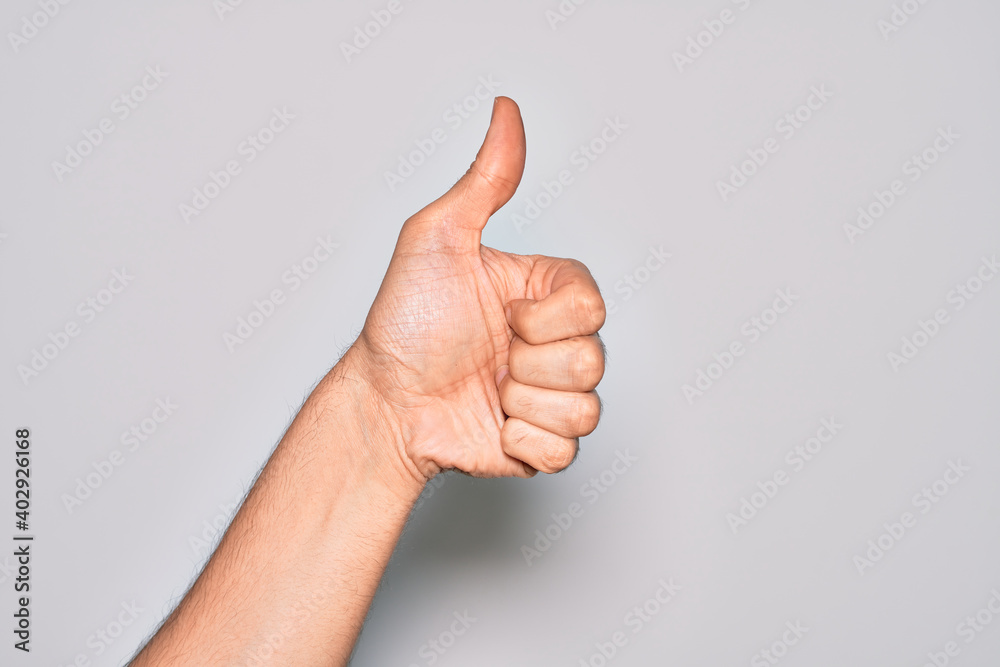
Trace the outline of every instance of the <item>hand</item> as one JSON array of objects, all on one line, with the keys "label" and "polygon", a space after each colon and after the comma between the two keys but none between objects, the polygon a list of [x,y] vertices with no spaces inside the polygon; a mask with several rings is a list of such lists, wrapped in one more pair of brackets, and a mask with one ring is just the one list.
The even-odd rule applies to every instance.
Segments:
[{"label": "hand", "polygon": [[594,389],[604,373],[603,348],[596,334],[605,319],[604,301],[586,267],[572,260],[507,254],[481,246],[481,232],[488,220],[514,193],[523,172],[526,140],[516,104],[499,97],[485,142],[469,172],[444,196],[405,222],[385,277],[358,340],[310,394],[256,480],[203,572],[132,665],[232,664],[248,662],[287,665],[347,664],[382,574],[425,482],[443,469],[458,469],[477,476],[532,476],[538,471],[555,472],[569,465],[577,452],[577,438],[596,428],[601,406]]},{"label": "hand", "polygon": [[566,468],[576,456],[579,438],[597,427],[602,405],[594,389],[604,372],[604,347],[596,334],[605,321],[605,304],[587,267],[575,260],[509,254],[481,245],[481,233],[490,218],[515,193],[525,166],[525,137],[519,109],[510,98],[496,98],[492,120],[483,145],[468,172],[449,192],[407,220],[402,228],[391,262],[360,336],[352,348],[358,371],[380,403],[380,414],[390,421],[400,461],[421,483],[444,469],[457,469],[479,477],[509,476],[530,477],[538,471],[553,473]]}]

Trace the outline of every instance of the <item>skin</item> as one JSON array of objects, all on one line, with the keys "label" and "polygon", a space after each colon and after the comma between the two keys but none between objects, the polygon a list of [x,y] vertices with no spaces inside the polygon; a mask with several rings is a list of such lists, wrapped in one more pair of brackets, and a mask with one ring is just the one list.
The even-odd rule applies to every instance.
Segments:
[{"label": "skin", "polygon": [[596,334],[606,318],[603,298],[586,267],[575,260],[504,253],[481,244],[481,233],[490,217],[513,196],[524,170],[525,140],[519,109],[511,99],[496,99],[490,129],[472,167],[449,192],[404,222],[390,265],[358,339],[310,395],[272,455],[200,577],[131,665],[346,665],[379,582],[409,514],[427,481],[443,470],[455,469],[477,477],[526,476],[563,471],[577,455],[579,437],[591,433],[600,418],[600,401],[594,389],[604,373],[604,349]]}]

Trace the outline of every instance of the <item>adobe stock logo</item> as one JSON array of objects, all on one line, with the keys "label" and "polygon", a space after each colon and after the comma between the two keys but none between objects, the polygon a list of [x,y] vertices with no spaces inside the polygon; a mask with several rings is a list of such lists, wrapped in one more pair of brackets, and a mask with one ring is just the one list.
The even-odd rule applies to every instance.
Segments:
[{"label": "adobe stock logo", "polygon": [[[940,307],[927,319],[918,319],[916,328],[911,334],[902,336],[898,353],[894,350],[887,353],[887,359],[893,371],[898,372],[900,367],[910,363],[941,332],[943,327],[951,322],[951,314],[946,307]],[[975,273],[962,282],[957,284],[946,295],[946,303],[954,305],[953,312],[961,311],[1000,271],[1000,266],[995,253],[990,258],[982,257],[981,262]]]},{"label": "adobe stock logo", "polygon": [[[75,479],[76,485],[71,493],[63,493],[60,498],[69,514],[81,506],[114,474],[116,469],[124,464],[129,459],[128,455],[118,448],[110,452],[107,457],[91,463],[93,471]],[[128,453],[134,453],[149,440],[180,406],[174,403],[169,396],[164,399],[159,398],[155,399],[155,406],[148,416],[121,433],[120,442]]]},{"label": "adobe stock logo", "polygon": [[945,667],[951,663],[951,659],[960,655],[962,649],[956,638],[961,638],[967,646],[976,640],[980,633],[984,632],[1000,614],[1000,592],[996,587],[990,591],[991,596],[980,609],[973,614],[967,615],[955,628],[956,639],[950,640],[940,647],[940,651],[933,650],[926,653],[928,660],[920,667]]},{"label": "adobe stock logo", "polygon": [[255,332],[274,316],[279,307],[287,302],[290,294],[298,292],[309,278],[313,276],[333,257],[334,251],[340,247],[339,243],[333,242],[330,235],[316,237],[316,243],[311,252],[293,264],[280,275],[281,284],[288,286],[288,291],[278,287],[271,289],[265,297],[253,300],[252,307],[245,316],[241,315],[236,319],[236,326],[232,332],[228,331],[223,332],[222,339],[229,352],[233,353],[253,336]]},{"label": "adobe stock logo", "polygon": [[[29,365],[19,364],[16,369],[24,385],[28,386],[30,380],[39,376],[69,345],[72,339],[80,335],[84,327],[75,319],[70,319],[57,331],[48,333],[49,342],[42,344],[40,348],[32,348],[30,356]],[[88,298],[78,304],[76,312],[83,320],[84,325],[93,322],[128,286],[134,278],[124,266],[119,270],[112,270],[111,278],[106,287],[99,290],[95,295]]]},{"label": "adobe stock logo", "polygon": [[[73,144],[66,144],[63,162],[53,161],[51,165],[58,182],[63,182],[66,176],[83,164],[85,158],[93,153],[117,127],[114,121],[108,117],[102,117],[94,129],[86,128],[80,131],[84,138]],[[158,66],[147,66],[139,83],[117,97],[110,105],[110,110],[119,122],[123,122],[148,98],[149,94],[156,90],[169,75]]]},{"label": "adobe stock logo", "polygon": [[21,16],[21,25],[19,33],[8,32],[8,39],[15,54],[32,39],[38,35],[40,30],[48,25],[50,20],[54,19],[71,0],[38,0],[37,4],[41,11],[37,11],[29,16]]},{"label": "adobe stock logo", "polygon": [[384,8],[371,11],[372,20],[367,21],[363,26],[355,26],[353,33],[353,40],[349,43],[344,41],[340,42],[339,47],[347,63],[350,64],[355,57],[359,55],[372,44],[393,21],[405,9],[400,0],[390,0]]},{"label": "adobe stock logo", "polygon": [[903,0],[903,2],[898,4],[894,3],[888,19],[879,19],[876,24],[885,41],[888,42],[892,34],[898,31],[909,22],[910,18],[916,15],[928,0]]},{"label": "adobe stock logo", "polygon": [[[552,522],[542,529],[538,529],[534,532],[535,540],[531,546],[524,544],[521,548],[521,553],[529,567],[546,552],[584,515],[586,508],[581,502],[570,502],[564,513],[551,513]],[[599,501],[618,480],[629,471],[639,459],[626,449],[615,451],[616,457],[611,465],[583,484],[579,490],[580,496],[587,500],[589,506]]]},{"label": "adobe stock logo", "polygon": [[[873,199],[863,206],[858,207],[856,221],[844,223],[843,228],[848,241],[853,245],[858,237],[862,236],[880,220],[905,195],[910,191],[902,179],[896,178],[883,190],[876,189],[873,193]],[[918,153],[913,155],[902,164],[901,169],[903,175],[908,177],[909,182],[915,183],[939,160],[942,155],[950,150],[961,136],[955,132],[951,126],[937,128],[937,134],[933,140]]]},{"label": "adobe stock logo", "polygon": [[450,132],[456,131],[482,107],[486,106],[486,102],[493,99],[502,82],[495,80],[493,74],[479,77],[475,88],[461,100],[448,107],[442,114],[442,120],[448,125],[448,129],[437,127],[425,136],[413,141],[414,149],[405,154],[398,154],[398,165],[394,171],[384,171],[384,180],[392,193],[409,178],[436,152],[437,148],[448,140]]},{"label": "adobe stock logo", "polygon": [[790,467],[790,471],[780,468],[767,478],[756,482],[757,490],[741,498],[737,510],[726,514],[726,520],[734,535],[742,528],[748,525],[778,494],[783,486],[788,485],[795,475],[803,470],[807,464],[819,455],[827,444],[832,442],[844,425],[833,416],[822,419],[813,437],[809,437],[805,442],[788,450],[784,458],[785,463]]},{"label": "adobe stock logo", "polygon": [[786,621],[784,633],[768,647],[760,651],[751,658],[751,667],[769,667],[776,664],[787,655],[790,648],[798,644],[801,639],[809,632],[809,628],[802,625],[800,621]]},{"label": "adobe stock logo", "polygon": [[775,290],[776,297],[770,307],[763,309],[759,315],[750,318],[740,326],[740,333],[748,338],[746,345],[740,340],[733,340],[723,351],[713,354],[713,361],[708,363],[705,369],[700,368],[696,369],[694,384],[685,384],[680,388],[689,405],[693,405],[696,399],[702,396],[724,376],[747,351],[749,343],[756,343],[766,331],[770,330],[793,306],[799,297],[791,292],[790,288]]},{"label": "adobe stock logo", "polygon": [[[635,605],[623,618],[622,625],[631,629],[633,637],[639,633],[676,598],[682,587],[674,582],[673,578],[661,578],[657,581],[658,587],[645,601]],[[620,629],[611,634],[607,641],[597,641],[594,646],[596,650],[586,658],[581,658],[578,663],[579,667],[605,667],[630,643],[631,637]]]},{"label": "adobe stock logo", "polygon": [[[570,169],[566,168],[560,170],[551,181],[543,180],[539,191],[534,197],[529,197],[521,213],[514,212],[510,218],[519,234],[523,228],[535,224],[544,211],[554,204],[569,187],[576,182],[576,177]],[[569,156],[569,162],[580,175],[592,166],[624,133],[630,126],[622,121],[618,115],[613,118],[607,117],[600,132],[588,142],[582,144]]]},{"label": "adobe stock logo", "polygon": [[[729,26],[736,22],[738,15],[732,9],[722,9],[717,18],[708,19],[701,22],[704,29],[692,36],[688,36],[683,52],[675,51],[672,55],[675,64],[679,72],[683,73],[685,67],[694,65],[695,61],[701,57],[723,34]],[[733,4],[737,5],[740,11],[746,11],[751,5],[751,0],[732,0]]]},{"label": "adobe stock logo", "polygon": [[185,223],[190,223],[192,218],[198,216],[208,208],[214,200],[231,185],[235,177],[243,173],[243,166],[252,162],[272,144],[278,136],[287,129],[296,116],[288,111],[287,107],[278,108],[274,107],[268,121],[253,134],[248,135],[236,148],[237,155],[243,158],[242,162],[235,158],[228,160],[220,171],[209,171],[207,181],[200,187],[193,188],[190,203],[184,202],[178,205],[178,211],[181,218]]},{"label": "adobe stock logo", "polygon": [[238,7],[242,6],[244,0],[213,0],[213,7],[220,21],[221,22],[225,20],[227,14],[234,12]]},{"label": "adobe stock logo", "polygon": [[[647,284],[657,272],[663,268],[672,257],[671,253],[665,251],[662,244],[656,246],[648,245],[648,253],[644,261],[638,265],[629,273],[624,274],[613,286],[615,293],[622,295],[621,303],[627,302]],[[605,301],[608,315],[615,315],[620,309],[619,302],[610,297],[605,297]]]},{"label": "adobe stock logo", "polygon": [[572,16],[576,13],[578,7],[586,3],[588,0],[561,0],[555,10],[551,9],[546,10],[545,17],[551,29],[555,32],[561,24],[566,22]]},{"label": "adobe stock logo", "polygon": [[911,505],[919,511],[919,515],[908,511],[900,513],[898,522],[885,522],[882,526],[885,530],[875,538],[867,542],[867,549],[861,554],[853,556],[853,563],[861,577],[877,563],[916,526],[920,517],[929,513],[948,494],[952,487],[958,484],[973,469],[958,459],[948,461],[948,466],[939,478],[911,497]]},{"label": "adobe stock logo", "polygon": [[[119,640],[135,622],[145,610],[134,601],[130,603],[124,601],[120,603],[120,610],[116,610],[111,620],[88,636],[86,640],[86,647],[90,650],[91,656],[95,659],[101,656]],[[90,667],[92,663],[86,652],[79,652],[66,667]],[[62,667],[61,661],[57,667]]]},{"label": "adobe stock logo", "polygon": [[[428,639],[426,643],[420,646],[417,652],[420,657],[424,659],[424,664],[430,666],[435,664],[450,648],[454,646],[459,638],[465,635],[472,626],[479,620],[466,610],[461,613],[455,611],[452,615],[453,619],[448,628],[439,633],[436,637]],[[421,667],[415,663],[411,663],[410,667]]]},{"label": "adobe stock logo", "polygon": [[[773,137],[768,137],[762,142],[761,147],[753,147],[745,151],[749,158],[731,165],[728,180],[716,180],[716,188],[722,201],[725,202],[747,184],[781,147],[781,142]],[[812,86],[804,102],[791,111],[787,112],[775,122],[774,129],[786,141],[790,140],[813,118],[814,114],[823,108],[834,95],[827,89],[825,83],[818,86]]]}]

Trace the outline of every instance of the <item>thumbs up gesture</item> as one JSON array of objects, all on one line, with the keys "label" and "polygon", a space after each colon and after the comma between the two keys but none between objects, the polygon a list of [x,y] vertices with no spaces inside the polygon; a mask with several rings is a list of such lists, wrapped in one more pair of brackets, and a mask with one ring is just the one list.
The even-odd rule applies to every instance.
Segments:
[{"label": "thumbs up gesture", "polygon": [[380,420],[385,420],[400,459],[415,477],[425,480],[445,469],[458,469],[476,477],[533,476],[536,472],[555,473],[567,467],[577,455],[578,438],[591,432],[598,424],[602,404],[594,390],[604,373],[604,350],[597,333],[605,319],[605,304],[587,267],[576,260],[506,253],[481,245],[481,233],[491,216],[513,196],[522,176],[525,160],[525,137],[519,109],[510,98],[496,98],[489,130],[473,165],[449,192],[408,219],[402,228],[389,266],[361,333],[350,352],[359,380],[369,384]]}]

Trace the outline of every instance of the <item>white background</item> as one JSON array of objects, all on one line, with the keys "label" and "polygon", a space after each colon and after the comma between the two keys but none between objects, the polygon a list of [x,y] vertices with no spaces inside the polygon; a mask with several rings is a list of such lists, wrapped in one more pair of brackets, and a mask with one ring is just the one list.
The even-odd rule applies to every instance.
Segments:
[{"label": "white background", "polygon": [[[342,49],[386,2],[246,2],[222,16],[210,1],[159,3],[70,2],[24,42],[10,41],[40,9],[36,2],[14,0],[0,12],[1,162],[0,255],[2,326],[0,508],[13,530],[13,433],[26,426],[32,432],[32,653],[12,649],[12,557],[0,557],[1,663],[68,666],[80,654],[100,666],[124,662],[181,596],[208,552],[198,541],[242,494],[308,392],[360,330],[404,219],[446,190],[467,169],[486,130],[491,102],[472,100],[482,76],[521,105],[528,137],[528,163],[518,195],[490,221],[483,242],[506,251],[576,257],[589,265],[613,308],[602,334],[609,350],[604,419],[568,472],[526,481],[479,481],[449,474],[414,514],[373,607],[353,665],[430,665],[426,642],[447,632],[456,611],[478,620],[434,662],[438,665],[601,665],[597,646],[621,630],[627,639],[609,665],[755,665],[791,622],[809,628],[781,665],[923,665],[950,640],[961,650],[948,664],[987,665],[1000,658],[1000,618],[969,637],[957,627],[1000,590],[998,348],[1000,281],[989,281],[959,310],[954,291],[1000,250],[996,188],[1000,150],[999,5],[987,0],[910,1],[891,32],[893,2],[674,2],[590,0],[556,23],[557,2],[409,2],[350,60]],[[243,169],[201,214],[185,221],[178,209],[233,158]],[[230,351],[223,339],[275,288],[288,298],[247,340]],[[338,251],[295,291],[281,277],[328,235]],[[717,186],[771,136],[781,147],[724,201]],[[845,228],[897,178],[907,189],[875,223],[851,240]],[[384,177],[438,127],[448,138],[393,190]],[[296,116],[251,163],[237,147],[267,124],[276,106]],[[798,472],[785,458],[832,416],[844,427]],[[116,126],[61,182],[54,168],[104,117]],[[639,460],[591,505],[580,489],[625,451]],[[121,435],[153,414],[157,398],[179,406],[135,452],[122,445]],[[790,478],[735,534],[729,517],[779,470]],[[692,402],[682,392],[735,340],[746,350]],[[661,577],[682,589],[636,633],[625,616],[656,593]],[[791,290],[795,304],[753,342],[741,329],[771,306],[777,290]],[[523,552],[575,501],[585,509],[529,566]],[[917,520],[871,568],[856,562],[905,511]],[[77,310],[124,268],[134,278],[91,322]],[[903,165],[932,145],[940,127],[959,136],[915,182]],[[939,308],[949,319],[906,364],[889,361]],[[833,95],[787,138],[775,125],[822,86]],[[515,221],[564,168],[575,180],[527,226]],[[942,477],[951,460],[970,469],[936,503],[915,505],[913,496]],[[34,376],[19,372],[72,320],[81,330]],[[628,126],[584,172],[578,150],[599,136],[608,118]],[[167,74],[123,120],[112,104],[141,83],[149,66]],[[144,611],[109,647],[94,638],[132,601]],[[116,449],[125,460],[80,503],[66,503]],[[674,58],[702,33],[702,53],[679,68]],[[647,271],[650,245],[672,255],[665,266]],[[733,19],[716,38],[704,30],[726,8]],[[457,128],[444,115],[456,104],[473,109]]]}]

